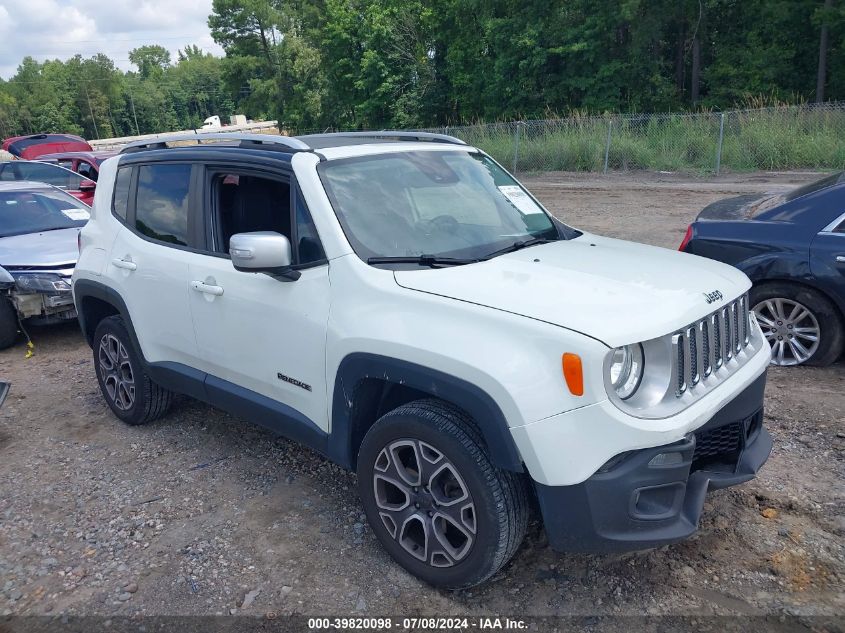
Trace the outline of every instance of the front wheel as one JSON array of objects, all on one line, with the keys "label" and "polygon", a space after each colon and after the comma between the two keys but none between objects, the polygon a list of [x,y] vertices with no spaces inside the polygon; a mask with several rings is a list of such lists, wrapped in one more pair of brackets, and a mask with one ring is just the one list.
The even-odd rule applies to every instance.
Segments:
[{"label": "front wheel", "polygon": [[464,588],[483,582],[507,563],[523,540],[528,520],[528,493],[523,476],[496,468],[490,461],[482,441],[468,416],[460,410],[438,400],[420,400],[399,407],[380,418],[366,434],[359,453],[358,466],[359,491],[368,520],[380,542],[395,560],[411,573],[432,585],[450,589]]},{"label": "front wheel", "polygon": [[752,288],[750,300],[764,335],[772,347],[772,363],[779,366],[791,366],[804,364],[816,366],[827,366],[839,357],[843,348],[843,325],[836,307],[825,297],[812,289],[788,283],[769,283]]}]

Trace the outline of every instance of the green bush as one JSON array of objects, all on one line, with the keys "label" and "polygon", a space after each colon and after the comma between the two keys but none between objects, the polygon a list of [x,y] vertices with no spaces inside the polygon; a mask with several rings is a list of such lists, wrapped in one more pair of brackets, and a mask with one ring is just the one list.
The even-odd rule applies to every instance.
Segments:
[{"label": "green bush", "polygon": [[[467,126],[443,130],[485,150],[509,169],[513,167],[516,144],[516,129],[519,124],[519,145],[517,167],[518,172],[569,171],[601,171],[604,165],[608,125],[612,120],[611,141],[608,153],[608,170],[636,170],[640,169],[697,172],[710,172],[715,170],[721,115],[716,113],[669,115],[634,115],[603,117],[584,117],[534,122]],[[721,168],[735,171],[785,169],[845,169],[845,108],[836,106],[816,109],[785,106],[725,113]]]}]

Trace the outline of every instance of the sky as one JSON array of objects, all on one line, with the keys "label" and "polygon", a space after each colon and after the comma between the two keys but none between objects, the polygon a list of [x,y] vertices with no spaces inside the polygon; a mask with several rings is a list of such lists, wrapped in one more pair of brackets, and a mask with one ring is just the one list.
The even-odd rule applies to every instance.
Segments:
[{"label": "sky", "polygon": [[135,69],[128,59],[128,51],[143,44],[159,44],[171,51],[172,58],[176,60],[176,50],[194,43],[207,52],[222,56],[223,50],[213,42],[207,24],[207,18],[211,11],[211,0],[0,0],[0,77],[7,79],[14,75],[21,60],[28,55],[39,61],[50,59],[67,59],[78,53],[87,58],[100,52],[108,55],[121,70]]}]

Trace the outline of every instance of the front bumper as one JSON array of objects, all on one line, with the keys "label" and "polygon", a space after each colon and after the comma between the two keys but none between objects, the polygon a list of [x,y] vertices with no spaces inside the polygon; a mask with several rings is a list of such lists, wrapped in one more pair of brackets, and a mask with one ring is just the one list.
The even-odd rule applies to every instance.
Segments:
[{"label": "front bumper", "polygon": [[[762,425],[763,413],[762,407],[766,378],[765,372],[725,406],[705,424],[679,441],[666,445],[632,451],[610,462],[587,480],[575,485],[550,486],[534,482],[550,545],[556,550],[602,552],[645,549],[683,540],[696,531],[707,491],[744,483],[753,478],[772,450],[772,438]],[[673,454],[661,464],[652,460],[663,454]]]},{"label": "front bumper", "polygon": [[10,297],[21,319],[27,319],[33,322],[46,324],[76,318],[76,312],[71,292],[23,292],[11,291]]}]

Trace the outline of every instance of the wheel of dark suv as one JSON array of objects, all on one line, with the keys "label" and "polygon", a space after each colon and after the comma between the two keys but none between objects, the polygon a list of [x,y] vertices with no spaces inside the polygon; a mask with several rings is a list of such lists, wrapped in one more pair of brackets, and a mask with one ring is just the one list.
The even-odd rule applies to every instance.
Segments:
[{"label": "wheel of dark suv", "polygon": [[101,391],[109,406],[118,418],[130,425],[140,425],[154,420],[164,415],[170,406],[172,393],[152,381],[144,371],[139,355],[135,350],[122,319],[116,315],[102,320],[95,329],[93,350],[94,362]]},{"label": "wheel of dark suv", "polygon": [[750,302],[764,334],[772,347],[772,363],[781,366],[790,366],[804,364],[816,366],[827,366],[839,357],[843,349],[843,325],[836,307],[825,297],[813,290],[803,286],[786,283],[769,283],[752,288]]},{"label": "wheel of dark suv", "polygon": [[369,523],[383,546],[405,569],[432,585],[450,589],[464,588],[483,582],[507,563],[523,540],[529,516],[527,485],[523,476],[496,468],[490,461],[481,438],[468,416],[460,410],[438,400],[419,400],[399,407],[381,417],[366,434],[359,452],[358,471],[359,492]]},{"label": "wheel of dark suv", "polygon": [[0,349],[5,349],[11,346],[16,342],[18,335],[18,322],[16,310],[9,299],[5,297],[0,297]]}]

